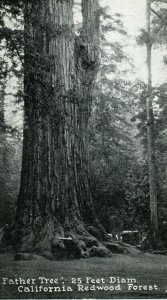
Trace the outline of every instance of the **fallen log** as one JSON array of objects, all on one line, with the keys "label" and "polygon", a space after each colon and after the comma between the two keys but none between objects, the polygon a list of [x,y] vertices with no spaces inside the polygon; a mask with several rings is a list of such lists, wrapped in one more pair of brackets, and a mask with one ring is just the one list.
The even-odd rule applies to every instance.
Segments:
[{"label": "fallen log", "polygon": [[151,251],[151,254],[162,255],[167,255],[167,250],[158,250],[154,251]]}]

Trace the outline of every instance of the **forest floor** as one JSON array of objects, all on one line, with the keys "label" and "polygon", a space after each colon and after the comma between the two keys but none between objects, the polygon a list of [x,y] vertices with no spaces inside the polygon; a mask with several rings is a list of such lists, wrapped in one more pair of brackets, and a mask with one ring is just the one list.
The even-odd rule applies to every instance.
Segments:
[{"label": "forest floor", "polygon": [[[167,256],[146,254],[140,254],[136,256],[124,255],[119,255],[113,254],[111,258],[95,258],[74,260],[50,261],[40,257],[35,260],[29,261],[14,261],[12,254],[0,254],[0,299],[86,299],[100,299],[123,298],[167,298]],[[40,286],[46,291],[39,292],[33,291],[29,292],[29,289],[32,289],[32,282],[28,282],[24,285],[23,282],[19,282],[19,278],[26,279],[34,279],[33,289]],[[40,277],[55,279],[55,283],[51,282],[48,284],[42,283]],[[53,291],[53,288],[48,292],[48,287],[58,287],[62,291]],[[18,279],[19,284],[12,282]],[[85,291],[84,288],[93,290]],[[110,281],[116,281],[114,284]],[[23,287],[26,289],[23,293]],[[119,283],[122,279],[123,283]],[[97,282],[93,283],[95,279]]]}]

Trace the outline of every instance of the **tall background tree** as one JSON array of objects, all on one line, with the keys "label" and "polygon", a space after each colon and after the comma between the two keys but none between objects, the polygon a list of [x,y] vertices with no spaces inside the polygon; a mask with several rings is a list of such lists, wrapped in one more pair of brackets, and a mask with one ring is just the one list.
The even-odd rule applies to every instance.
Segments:
[{"label": "tall background tree", "polygon": [[151,24],[151,1],[147,0],[146,9],[147,27],[147,31],[148,39],[146,43],[147,51],[147,59],[148,77],[148,81],[147,98],[146,102],[147,120],[147,129],[148,151],[148,156],[149,178],[149,183],[150,201],[151,223],[151,231],[152,237],[154,241],[157,239],[158,227],[158,223],[157,202],[157,184],[156,177],[155,160],[154,139],[154,123],[153,106],[152,101],[153,103],[152,88],[152,47],[151,32],[150,28]]}]

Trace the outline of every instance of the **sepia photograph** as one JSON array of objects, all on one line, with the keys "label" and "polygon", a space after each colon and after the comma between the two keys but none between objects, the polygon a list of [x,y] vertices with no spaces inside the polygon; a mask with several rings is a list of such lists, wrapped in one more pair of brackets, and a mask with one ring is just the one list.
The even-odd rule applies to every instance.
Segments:
[{"label": "sepia photograph", "polygon": [[0,299],[30,299],[167,299],[167,0],[0,0]]}]

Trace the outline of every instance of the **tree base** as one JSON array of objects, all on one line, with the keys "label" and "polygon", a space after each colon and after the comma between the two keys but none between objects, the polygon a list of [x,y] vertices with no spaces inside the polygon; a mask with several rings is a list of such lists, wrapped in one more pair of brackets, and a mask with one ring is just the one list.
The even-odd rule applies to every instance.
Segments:
[{"label": "tree base", "polygon": [[94,256],[98,256],[102,257],[111,256],[110,250],[105,247],[101,242],[104,236],[102,230],[94,227],[99,239],[90,234],[86,228],[81,221],[75,219],[73,222],[66,221],[63,226],[59,224],[54,220],[50,219],[45,222],[45,226],[43,223],[44,220],[36,222],[36,226],[32,228],[32,226],[21,226],[17,222],[9,228],[4,227],[1,231],[0,242],[0,252],[9,251],[14,251],[16,260],[25,260],[34,259],[33,254],[43,256],[48,259],[63,259],[82,258],[86,258]]},{"label": "tree base", "polygon": [[20,224],[16,223],[9,228],[5,227],[1,229],[0,244],[0,252],[13,251],[15,252],[14,260],[29,260],[34,259],[38,256],[42,256],[50,260],[55,260],[87,258],[95,256],[100,257],[111,257],[112,253],[123,254],[138,254],[142,252],[135,247],[121,242],[116,243],[111,240],[98,222],[96,224],[85,226],[79,219],[74,219],[70,223],[69,219],[65,222],[63,227],[54,220],[51,219],[44,224],[37,222],[38,226],[31,228],[27,226],[20,226]]}]

